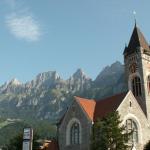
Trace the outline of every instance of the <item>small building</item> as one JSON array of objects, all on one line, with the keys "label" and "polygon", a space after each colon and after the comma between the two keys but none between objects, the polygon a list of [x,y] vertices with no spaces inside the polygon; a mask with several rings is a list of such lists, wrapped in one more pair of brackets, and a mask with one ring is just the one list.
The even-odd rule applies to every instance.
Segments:
[{"label": "small building", "polygon": [[40,147],[39,150],[59,150],[58,146],[58,142],[55,140],[44,140],[44,141]]}]

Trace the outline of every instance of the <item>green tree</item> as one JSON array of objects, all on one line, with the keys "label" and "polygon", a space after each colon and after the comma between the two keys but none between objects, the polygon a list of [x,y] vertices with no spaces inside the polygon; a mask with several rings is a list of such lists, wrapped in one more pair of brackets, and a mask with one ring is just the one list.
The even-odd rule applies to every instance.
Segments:
[{"label": "green tree", "polygon": [[150,150],[150,141],[148,141],[148,143],[144,146],[144,150]]},{"label": "green tree", "polygon": [[[23,139],[23,133],[19,133],[19,134],[15,136],[11,139],[10,139],[9,143],[2,148],[2,150],[21,150],[22,149]],[[35,132],[33,136],[33,150],[37,150],[38,146],[39,148],[39,143],[37,141],[39,138],[38,134]]]},{"label": "green tree", "polygon": [[128,147],[126,143],[127,143],[129,135],[125,130],[125,127],[120,125],[121,121],[120,122],[120,117],[118,113],[119,112],[114,112],[107,115],[107,116],[101,119],[99,119],[94,123],[93,127],[93,131],[91,143],[91,150],[126,150]]}]

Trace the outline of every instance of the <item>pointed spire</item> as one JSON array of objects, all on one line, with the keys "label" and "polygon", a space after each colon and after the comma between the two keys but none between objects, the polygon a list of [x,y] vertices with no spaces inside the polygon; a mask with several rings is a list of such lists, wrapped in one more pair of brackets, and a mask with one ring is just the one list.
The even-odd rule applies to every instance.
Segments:
[{"label": "pointed spire", "polygon": [[129,42],[128,47],[125,48],[124,53],[124,54],[127,53],[125,54],[129,53],[128,54],[132,53],[136,51],[138,47],[142,47],[144,49],[148,51],[150,51],[150,49],[148,43],[145,38],[144,36],[138,27],[137,26],[135,21],[135,24],[134,29]]},{"label": "pointed spire", "polygon": [[135,27],[137,27],[137,22],[135,17],[134,19],[135,23]]}]

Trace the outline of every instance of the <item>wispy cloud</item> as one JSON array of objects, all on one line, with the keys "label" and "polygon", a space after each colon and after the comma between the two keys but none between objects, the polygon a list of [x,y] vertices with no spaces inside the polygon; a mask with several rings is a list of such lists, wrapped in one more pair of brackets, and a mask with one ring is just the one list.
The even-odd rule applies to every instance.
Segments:
[{"label": "wispy cloud", "polygon": [[40,26],[36,20],[30,15],[21,15],[13,14],[7,17],[6,18],[6,24],[10,31],[14,36],[18,38],[27,40],[28,41],[35,41],[39,40],[39,39],[41,35]]},{"label": "wispy cloud", "polygon": [[27,41],[38,41],[40,38],[42,33],[41,31],[41,27],[37,19],[35,19],[28,9],[22,5],[20,6],[22,7],[17,8],[17,4],[16,0],[6,0],[6,1],[11,8],[12,10],[10,14],[8,15],[7,16],[5,22],[7,27],[11,33],[13,35],[19,39],[23,39]]}]

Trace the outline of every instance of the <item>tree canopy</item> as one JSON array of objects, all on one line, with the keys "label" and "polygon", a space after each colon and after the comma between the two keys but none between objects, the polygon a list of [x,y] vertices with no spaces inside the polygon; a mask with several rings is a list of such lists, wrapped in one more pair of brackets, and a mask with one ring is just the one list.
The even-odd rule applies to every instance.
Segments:
[{"label": "tree canopy", "polygon": [[109,114],[108,115],[101,119],[99,119],[94,123],[92,132],[91,145],[91,150],[126,150],[128,148],[127,143],[129,135],[126,131],[124,126],[121,126],[120,116],[119,116],[118,112],[114,112]]},{"label": "tree canopy", "polygon": [[[9,143],[2,148],[2,150],[21,150],[22,149],[23,139],[23,133],[19,133],[19,134],[15,136],[11,139],[10,139]],[[38,146],[39,148],[39,143],[37,141],[39,137],[37,133],[34,133],[33,138],[33,150],[37,150]]]}]

